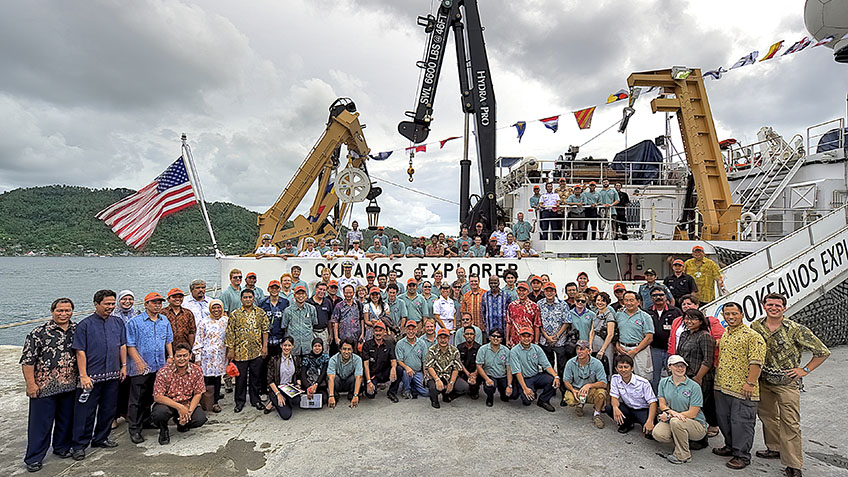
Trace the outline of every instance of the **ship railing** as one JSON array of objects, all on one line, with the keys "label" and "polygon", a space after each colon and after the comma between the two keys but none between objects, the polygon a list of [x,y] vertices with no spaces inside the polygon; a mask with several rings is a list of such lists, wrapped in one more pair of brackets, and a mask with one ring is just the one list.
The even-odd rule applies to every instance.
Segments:
[{"label": "ship railing", "polygon": [[736,197],[745,194],[739,190],[744,185],[749,193],[757,188],[751,187],[748,179],[770,170],[775,166],[788,161],[797,153],[804,154],[802,135],[796,135],[788,142],[774,132],[770,130],[765,133],[771,137],[746,145],[731,145],[724,153],[724,159],[727,172],[738,178],[741,174],[742,180],[738,181],[732,193]]},{"label": "ship railing", "polygon": [[[640,204],[636,202],[623,209],[615,208],[618,215],[612,214],[611,208],[597,208],[597,212],[580,211],[578,207],[561,207],[552,211],[538,210],[530,213],[536,216],[529,218],[534,224],[533,240],[612,240],[626,236],[630,239],[643,240],[673,240],[679,237],[679,230],[685,230],[692,239],[702,236],[703,223],[700,208],[690,209],[663,207],[652,204]],[[817,220],[833,209],[827,208],[813,208],[805,209],[772,207],[759,219],[752,221],[749,215],[735,222],[737,240],[750,241],[774,241]],[[689,217],[682,222],[679,217]],[[724,210],[718,210],[720,217]],[[619,215],[624,211],[624,219]]]},{"label": "ship railing", "polygon": [[[832,155],[839,158],[844,157],[846,149],[846,133],[844,119],[842,117],[808,127],[806,133],[806,142],[808,154],[817,154],[821,148],[821,153]],[[836,134],[825,138],[826,135],[836,129]]]},{"label": "ship railing", "polygon": [[526,185],[541,185],[552,181],[556,186],[562,178],[571,187],[579,183],[585,187],[593,180],[600,188],[602,180],[609,180],[611,184],[620,183],[627,186],[638,186],[655,185],[676,186],[685,185],[688,173],[688,169],[684,162],[668,161],[654,163],[638,162],[610,162],[604,159],[554,160],[540,160],[532,158],[524,160],[508,169],[503,169],[497,182],[498,195],[508,194]]}]

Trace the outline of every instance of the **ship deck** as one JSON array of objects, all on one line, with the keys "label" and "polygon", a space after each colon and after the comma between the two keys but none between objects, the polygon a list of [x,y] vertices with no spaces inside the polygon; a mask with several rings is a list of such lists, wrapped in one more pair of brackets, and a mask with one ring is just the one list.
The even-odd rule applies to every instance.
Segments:
[{"label": "ship deck", "polygon": [[[382,391],[374,401],[366,400],[355,411],[342,406],[334,410],[306,411],[296,410],[292,420],[284,422],[274,414],[265,415],[248,407],[240,414],[232,414],[231,394],[222,401],[223,413],[211,415],[206,426],[183,435],[172,430],[170,446],[159,446],[154,431],[146,431],[147,442],[136,446],[130,442],[125,424],[113,433],[120,446],[114,449],[92,449],[84,461],[61,460],[49,454],[39,475],[85,476],[144,476],[151,475],[212,476],[283,475],[445,475],[453,472],[471,475],[499,475],[573,473],[586,476],[629,475],[679,476],[681,471],[714,476],[741,475],[724,467],[725,459],[715,456],[707,449],[694,452],[692,463],[682,466],[671,465],[656,454],[669,451],[668,447],[643,438],[635,431],[621,436],[607,419],[607,427],[598,431],[587,417],[577,419],[571,412],[558,406],[554,414],[533,406],[525,408],[518,401],[505,404],[496,399],[493,409],[465,396],[435,411],[425,399],[390,404]],[[806,476],[848,475],[848,443],[843,436],[847,418],[837,411],[843,408],[844,371],[848,363],[848,347],[834,348],[831,358],[808,379],[802,398],[802,421]],[[4,403],[0,421],[0,475],[27,475],[22,462],[26,441],[27,402],[19,365],[20,347],[0,346],[0,390]],[[778,461],[755,459],[743,475],[778,475],[783,472]],[[754,449],[763,448],[761,430],[758,426]],[[713,447],[723,444],[719,436],[710,440]]]}]

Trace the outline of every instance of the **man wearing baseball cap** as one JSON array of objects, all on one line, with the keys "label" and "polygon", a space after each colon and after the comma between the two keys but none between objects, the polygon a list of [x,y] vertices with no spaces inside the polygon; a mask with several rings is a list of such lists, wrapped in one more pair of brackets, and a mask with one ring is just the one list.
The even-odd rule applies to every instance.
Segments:
[{"label": "man wearing baseball cap", "polygon": [[172,328],[173,336],[173,340],[172,347],[180,343],[187,343],[190,348],[194,346],[196,330],[196,323],[194,315],[190,310],[181,306],[184,298],[184,294],[182,290],[178,288],[172,288],[167,295],[168,306],[164,307],[161,312],[168,320]]},{"label": "man wearing baseball cap", "polygon": [[291,353],[299,361],[305,355],[309,354],[312,348],[313,330],[319,324],[315,307],[306,303],[308,297],[307,288],[301,285],[294,288],[294,303],[289,305],[283,312],[282,328],[287,329],[287,334],[292,337],[294,341],[294,345]]},{"label": "man wearing baseball cap", "polygon": [[399,369],[401,385],[401,394],[404,399],[415,399],[419,396],[428,396],[428,390],[424,383],[424,372],[423,364],[428,348],[427,342],[418,338],[417,333],[419,325],[411,319],[406,322],[404,338],[399,340],[395,347],[395,355]]},{"label": "man wearing baseball cap", "polygon": [[[523,404],[528,407],[538,394],[537,405],[550,412],[555,412],[554,408],[549,402],[556,392],[560,385],[560,380],[543,351],[538,345],[532,342],[535,335],[534,330],[525,326],[519,328],[520,343],[510,350],[510,369],[514,376],[514,383],[519,384],[514,389],[511,397],[514,399],[520,396]],[[539,372],[540,368],[544,372]]]},{"label": "man wearing baseball cap", "polygon": [[254,294],[254,303],[257,307],[265,297],[265,293],[261,288],[256,286],[257,278],[257,274],[254,272],[248,272],[245,278],[245,282],[244,289],[249,289],[253,290]]},{"label": "man wearing baseball cap", "polygon": [[442,395],[442,400],[446,403],[468,391],[468,384],[463,380],[457,381],[459,372],[462,368],[458,349],[449,344],[451,332],[442,327],[437,333],[436,344],[429,348],[425,356],[424,365],[430,380],[428,384],[432,408],[440,409],[439,395]]},{"label": "man wearing baseball cap", "polygon": [[425,298],[417,293],[418,283],[414,277],[407,280],[406,293],[397,298],[404,303],[406,310],[406,315],[407,323],[412,322],[418,326],[422,323],[427,305]]},{"label": "man wearing baseball cap", "polygon": [[144,297],[144,312],[129,320],[126,327],[127,340],[128,372],[130,379],[130,391],[128,423],[131,442],[138,444],[145,441],[141,433],[144,424],[150,422],[150,413],[153,402],[153,388],[157,371],[164,366],[173,356],[173,331],[168,319],[160,313],[164,300],[159,293],[151,292]]},{"label": "man wearing baseball cap", "polygon": [[518,300],[513,301],[508,304],[506,318],[507,340],[507,346],[516,346],[519,342],[519,329],[526,327],[533,333],[532,342],[538,342],[538,333],[541,326],[541,313],[538,305],[529,299],[530,288],[525,281],[517,285]]},{"label": "man wearing baseball cap", "polygon": [[584,404],[592,404],[594,409],[593,422],[598,429],[604,428],[604,421],[601,414],[605,406],[606,398],[607,375],[600,360],[592,356],[589,341],[585,340],[578,340],[576,344],[577,355],[568,361],[563,372],[563,382],[566,389],[563,394],[563,400],[568,406],[574,407],[576,416],[582,417],[584,413]]},{"label": "man wearing baseball cap", "polygon": [[716,295],[715,293],[717,284],[722,293],[727,293],[719,266],[713,261],[705,256],[704,247],[697,245],[692,248],[692,257],[685,262],[684,267],[684,272],[693,277],[697,287],[697,296],[702,306],[714,300]]},{"label": "man wearing baseball cap", "polygon": [[619,311],[624,307],[622,300],[624,292],[628,290],[623,283],[616,283],[613,287],[613,293],[617,301],[613,303],[609,306],[616,312]]},{"label": "man wearing baseball cap", "polygon": [[639,292],[642,302],[642,308],[646,310],[650,309],[653,305],[651,290],[656,287],[660,288],[666,295],[669,304],[673,306],[673,296],[670,290],[663,284],[657,281],[657,272],[652,268],[647,268],[644,273],[646,282],[640,285]]},{"label": "man wearing baseball cap", "polygon": [[364,378],[366,387],[365,394],[368,399],[375,399],[377,391],[377,386],[389,383],[387,398],[394,403],[398,402],[397,392],[401,382],[398,375],[404,369],[398,369],[394,341],[387,338],[386,324],[382,321],[376,321],[373,328],[373,337],[363,343],[361,354],[363,361]]},{"label": "man wearing baseball cap", "polygon": [[289,257],[294,257],[298,255],[298,250],[291,239],[287,239],[284,243],[284,247],[278,250],[278,255],[286,259]]},{"label": "man wearing baseball cap", "polygon": [[685,295],[694,294],[699,290],[693,277],[685,273],[684,269],[685,265],[682,259],[675,259],[672,263],[672,273],[663,279],[663,283],[671,293],[676,303],[679,303],[680,298]]}]

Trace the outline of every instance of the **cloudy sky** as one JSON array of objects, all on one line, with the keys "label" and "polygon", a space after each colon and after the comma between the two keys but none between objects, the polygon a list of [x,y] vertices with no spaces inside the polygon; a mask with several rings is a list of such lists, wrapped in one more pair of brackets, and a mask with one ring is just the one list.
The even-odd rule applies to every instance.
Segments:
[{"label": "cloudy sky", "polygon": [[[300,0],[239,2],[208,0],[199,3],[157,0],[130,1],[38,1],[5,3],[0,32],[0,191],[45,184],[140,188],[146,184],[179,155],[179,133],[187,132],[208,201],[230,201],[262,213],[272,204],[324,129],[328,107],[336,97],[351,97],[358,106],[369,145],[374,152],[399,149],[409,145],[395,129],[414,102],[418,81],[416,62],[422,54],[427,36],[414,20],[432,9],[431,0]],[[771,43],[783,39],[787,46],[805,35],[802,0],[756,0],[671,1],[483,0],[481,9],[498,106],[499,127],[562,113],[559,133],[553,134],[538,123],[530,123],[520,145],[512,128],[499,131],[498,155],[553,159],[571,144],[581,144],[620,118],[621,106],[598,108],[590,130],[580,131],[569,112],[593,105],[602,106],[609,94],[625,87],[630,72],[680,65],[710,69],[729,65],[752,50],[766,51]],[[768,125],[787,137],[805,132],[805,127],[845,115],[846,67],[832,61],[832,50],[822,47],[736,70],[707,86],[719,136],[753,142],[760,127]],[[370,164],[371,175],[434,194],[448,201],[438,201],[383,183],[382,222],[411,233],[454,232],[457,219],[458,173],[462,141],[454,141],[442,149],[415,156],[415,182],[406,182],[407,156],[397,151],[388,161]],[[626,146],[664,133],[663,115],[652,115],[648,101],[640,101],[626,136],[612,131],[586,145],[580,152],[608,159]],[[448,53],[436,102],[431,141],[462,134],[462,122],[454,54]],[[364,219],[363,205],[357,206],[353,216]]]}]

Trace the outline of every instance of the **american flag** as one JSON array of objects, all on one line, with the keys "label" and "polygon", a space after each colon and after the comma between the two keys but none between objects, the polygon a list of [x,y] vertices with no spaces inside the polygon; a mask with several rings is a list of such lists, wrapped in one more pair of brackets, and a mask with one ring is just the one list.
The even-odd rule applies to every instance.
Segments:
[{"label": "american flag", "polygon": [[189,207],[198,202],[191,185],[183,158],[180,157],[152,182],[134,194],[115,203],[98,213],[96,217],[104,221],[123,241],[137,249],[143,248],[153,233],[160,219]]}]

